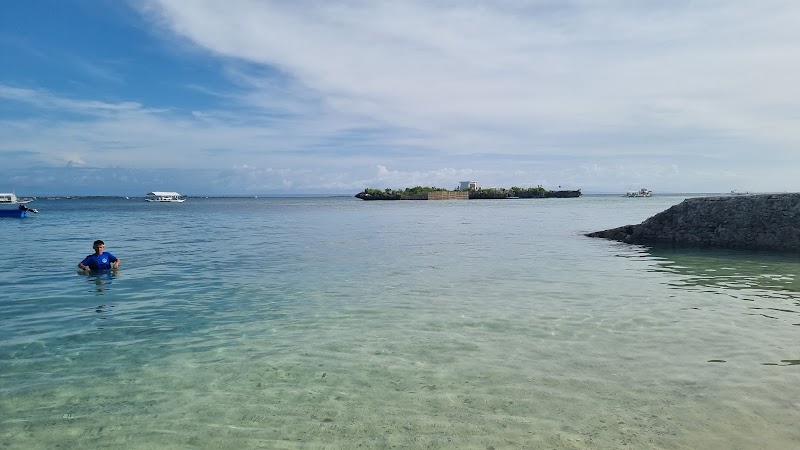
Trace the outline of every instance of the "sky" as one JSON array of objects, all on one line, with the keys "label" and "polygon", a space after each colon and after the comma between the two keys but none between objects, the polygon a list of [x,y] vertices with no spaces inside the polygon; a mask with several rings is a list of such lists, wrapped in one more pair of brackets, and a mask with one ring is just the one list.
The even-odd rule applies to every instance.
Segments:
[{"label": "sky", "polygon": [[477,181],[480,187],[544,187],[550,189],[580,189],[585,193],[620,193],[646,186],[655,193],[744,192],[798,192],[800,181],[800,2],[789,0],[407,0],[380,1],[158,0],[14,0],[0,2],[0,191],[28,195],[143,195],[152,190],[177,191],[187,195],[231,195],[356,194],[365,188],[456,187],[460,181]]}]

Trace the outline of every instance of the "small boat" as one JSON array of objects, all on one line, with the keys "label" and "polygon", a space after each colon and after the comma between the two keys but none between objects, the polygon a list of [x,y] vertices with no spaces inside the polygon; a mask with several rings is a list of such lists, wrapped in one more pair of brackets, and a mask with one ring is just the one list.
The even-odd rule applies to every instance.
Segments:
[{"label": "small boat", "polygon": [[38,213],[38,210],[28,207],[27,204],[35,199],[31,198],[19,198],[13,193],[0,193],[0,217],[27,217],[29,213]]},{"label": "small boat", "polygon": [[653,194],[652,193],[649,189],[645,188],[641,188],[640,190],[636,191],[628,191],[625,195],[625,197],[649,197]]},{"label": "small boat", "polygon": [[186,199],[182,197],[180,193],[174,192],[168,192],[154,191],[148,193],[145,198],[145,201],[150,202],[159,202],[178,203],[183,203]]}]

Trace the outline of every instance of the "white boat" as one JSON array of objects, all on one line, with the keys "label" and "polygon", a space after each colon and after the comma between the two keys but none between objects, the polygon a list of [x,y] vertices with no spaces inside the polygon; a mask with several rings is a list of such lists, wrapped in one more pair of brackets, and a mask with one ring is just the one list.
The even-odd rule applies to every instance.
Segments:
[{"label": "white boat", "polygon": [[148,202],[160,202],[181,203],[185,201],[186,199],[182,197],[180,193],[174,192],[168,192],[154,191],[146,194],[145,200]]},{"label": "white boat", "polygon": [[653,194],[652,193],[649,189],[645,188],[641,188],[640,190],[636,191],[629,191],[624,195],[627,197],[649,197]]},{"label": "white boat", "polygon": [[33,208],[29,208],[26,204],[34,200],[33,198],[19,198],[13,193],[0,193],[0,216],[5,217],[26,217],[28,212],[37,213],[39,211]]}]

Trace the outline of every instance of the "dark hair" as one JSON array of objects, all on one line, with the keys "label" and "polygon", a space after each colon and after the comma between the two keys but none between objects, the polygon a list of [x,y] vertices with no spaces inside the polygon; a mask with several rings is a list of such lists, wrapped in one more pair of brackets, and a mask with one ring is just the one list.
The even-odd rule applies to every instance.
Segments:
[{"label": "dark hair", "polygon": [[101,240],[97,240],[93,242],[93,247],[98,247],[100,245],[104,245],[104,242]]}]

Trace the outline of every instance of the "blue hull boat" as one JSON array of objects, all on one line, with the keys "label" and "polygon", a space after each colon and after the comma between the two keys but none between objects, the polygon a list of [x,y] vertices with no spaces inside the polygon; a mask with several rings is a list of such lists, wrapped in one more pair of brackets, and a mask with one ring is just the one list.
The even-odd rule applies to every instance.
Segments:
[{"label": "blue hull boat", "polygon": [[26,203],[28,203],[34,200],[32,198],[24,199],[18,199],[14,193],[0,193],[0,217],[27,217],[31,213],[39,213],[36,209],[27,207]]},{"label": "blue hull boat", "polygon": [[0,217],[27,217],[28,215],[28,211],[21,210],[17,209],[0,209]]}]

